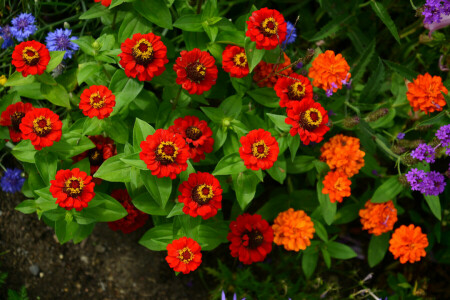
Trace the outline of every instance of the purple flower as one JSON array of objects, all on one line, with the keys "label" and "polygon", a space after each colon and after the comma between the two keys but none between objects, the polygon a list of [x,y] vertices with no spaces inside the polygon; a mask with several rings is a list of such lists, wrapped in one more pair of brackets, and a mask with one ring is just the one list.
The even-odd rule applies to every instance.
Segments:
[{"label": "purple flower", "polygon": [[301,69],[303,66],[303,62],[300,62],[295,66],[299,69]]},{"label": "purple flower", "polygon": [[[221,300],[226,300],[226,296],[224,291],[222,289]],[[233,298],[233,300],[236,300],[237,298],[236,293],[234,293]],[[243,298],[240,300],[245,300],[245,298]]]},{"label": "purple flower", "polygon": [[422,143],[417,148],[410,153],[412,157],[421,161],[425,160],[426,162],[430,163],[434,163],[435,161],[435,150],[433,147],[426,144]]},{"label": "purple flower", "polygon": [[432,172],[426,173],[426,176],[423,181],[421,187],[421,192],[426,195],[430,195],[437,196],[443,192],[445,188],[446,184],[445,181],[445,177],[441,173],[434,171],[430,171]]},{"label": "purple flower", "polygon": [[341,80],[341,83],[346,86],[347,89],[351,89],[351,87],[352,79],[348,80],[350,75],[351,74],[347,73],[346,78],[343,80]]},{"label": "purple flower", "polygon": [[446,124],[448,125],[441,126],[437,131],[435,135],[440,141],[442,145],[443,146],[445,147],[450,146],[450,124]]},{"label": "purple flower", "polygon": [[398,132],[397,139],[401,140],[404,139],[405,135],[405,133],[400,132],[399,134]]},{"label": "purple flower", "polygon": [[444,55],[441,55],[439,59],[439,61],[438,65],[440,70],[445,72],[450,71],[450,70],[449,66],[445,65],[444,66],[443,60],[444,62]]},{"label": "purple flower", "polygon": [[12,36],[9,25],[4,25],[6,26],[0,27],[0,36],[3,40],[3,43],[1,47],[2,49],[6,49],[7,48],[14,45],[14,40],[13,42]]},{"label": "purple flower", "polygon": [[14,169],[6,169],[3,176],[0,181],[0,183],[1,187],[4,192],[13,193],[20,191],[25,181],[25,177],[22,177],[22,170],[16,168]]},{"label": "purple flower", "polygon": [[424,177],[425,177],[426,173],[425,171],[416,169],[417,168],[412,168],[409,172],[405,174],[406,177],[408,181],[411,186],[411,190],[416,191],[420,191],[420,186],[423,181]]},{"label": "purple flower", "polygon": [[71,41],[78,39],[78,37],[70,37],[72,31],[69,29],[57,29],[53,32],[49,32],[46,38],[46,44],[47,48],[51,51],[66,51],[64,55],[64,59],[71,58],[74,52],[79,49],[78,45]]},{"label": "purple flower", "polygon": [[11,30],[12,35],[19,41],[23,41],[36,32],[37,28],[35,24],[35,19],[32,14],[26,13],[22,13],[11,21],[12,25]]},{"label": "purple flower", "polygon": [[422,14],[425,18],[424,19],[424,24],[440,23],[441,21],[442,15],[448,15],[449,13],[450,2],[447,0],[441,1],[443,0],[427,0],[424,6],[424,10],[423,10]]},{"label": "purple flower", "polygon": [[286,38],[282,44],[283,48],[292,43],[295,42],[295,41],[297,37],[296,29],[292,23],[288,21],[287,22],[287,31]]},{"label": "purple flower", "polygon": [[425,24],[424,27],[429,30],[429,37],[431,37],[432,32],[447,27],[449,24],[450,26],[450,15],[443,15],[441,21],[438,23]]}]

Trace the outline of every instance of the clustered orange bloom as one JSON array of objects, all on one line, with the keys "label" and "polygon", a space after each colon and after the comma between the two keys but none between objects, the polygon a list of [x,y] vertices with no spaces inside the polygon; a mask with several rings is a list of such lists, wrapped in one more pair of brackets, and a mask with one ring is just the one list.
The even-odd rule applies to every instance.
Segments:
[{"label": "clustered orange bloom", "polygon": [[313,79],[313,85],[326,91],[329,93],[333,93],[342,88],[342,85],[348,82],[351,76],[350,72],[349,74],[350,67],[344,57],[340,54],[335,55],[334,51],[328,50],[324,53],[320,54],[315,58],[309,71],[308,76]]},{"label": "clustered orange bloom", "polygon": [[351,194],[351,187],[350,189],[351,182],[346,175],[338,171],[330,171],[325,177],[323,181],[324,186],[322,190],[322,194],[329,194],[330,202],[332,203],[337,202],[341,203],[344,197],[349,197]]},{"label": "clustered orange bloom", "polygon": [[442,93],[448,94],[447,88],[443,85],[441,77],[437,76],[431,76],[428,72],[424,75],[420,75],[412,82],[408,84],[407,98],[410,104],[414,111],[421,110],[426,113],[432,113],[436,111],[441,111],[446,104],[446,102]]},{"label": "clustered orange bloom", "polygon": [[359,212],[359,216],[361,217],[361,222],[363,226],[363,230],[368,230],[369,233],[378,236],[384,233],[392,230],[397,219],[397,211],[392,201],[390,200],[386,202],[382,203],[372,203],[371,200],[368,200],[365,205],[365,209],[361,209]]},{"label": "clustered orange bloom", "polygon": [[417,261],[420,261],[421,257],[425,257],[426,253],[425,248],[429,245],[427,235],[422,233],[421,227],[411,224],[408,226],[403,225],[396,229],[391,238],[389,242],[390,244],[389,251],[393,254],[395,259],[400,258],[400,263],[404,264],[407,262],[413,263]]},{"label": "clustered orange bloom", "polygon": [[[290,65],[291,61],[289,57],[284,53],[284,62],[277,65],[269,63],[262,61],[255,67],[254,72],[253,79],[259,87],[274,87],[278,79],[283,75],[287,76],[293,72],[290,67],[284,70],[283,69]],[[277,75],[274,75],[270,77],[267,76],[277,73]]]},{"label": "clustered orange bloom", "polygon": [[304,250],[311,244],[310,239],[312,239],[315,231],[313,222],[312,222],[310,217],[302,210],[295,211],[291,207],[287,211],[279,213],[272,226],[274,233],[274,243],[278,245],[283,245],[286,250],[298,252],[300,250]]}]

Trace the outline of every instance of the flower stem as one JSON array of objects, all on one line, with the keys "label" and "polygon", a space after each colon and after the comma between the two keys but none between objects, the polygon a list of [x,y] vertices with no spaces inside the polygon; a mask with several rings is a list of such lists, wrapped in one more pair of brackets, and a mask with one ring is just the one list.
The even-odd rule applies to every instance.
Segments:
[{"label": "flower stem", "polygon": [[180,96],[181,94],[182,86],[180,85],[179,89],[175,98],[173,102],[172,109],[173,110],[175,110],[176,107]]}]

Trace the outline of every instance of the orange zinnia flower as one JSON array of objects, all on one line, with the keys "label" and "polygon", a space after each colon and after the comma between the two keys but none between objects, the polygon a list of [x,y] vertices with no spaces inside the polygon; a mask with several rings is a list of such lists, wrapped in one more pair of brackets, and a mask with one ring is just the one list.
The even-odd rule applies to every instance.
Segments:
[{"label": "orange zinnia flower", "polygon": [[341,203],[344,197],[349,197],[351,194],[351,190],[350,188],[351,182],[346,175],[338,171],[330,171],[325,177],[323,181],[324,188],[322,190],[322,194],[329,194],[330,202],[333,203],[337,202]]},{"label": "orange zinnia flower", "polygon": [[287,211],[279,213],[272,226],[274,233],[274,243],[278,245],[283,245],[286,250],[293,251],[305,250],[307,246],[311,245],[310,239],[312,239],[315,231],[313,222],[312,222],[310,217],[302,210],[294,211],[291,207]]},{"label": "orange zinnia flower", "polygon": [[350,67],[346,61],[341,54],[335,55],[334,51],[328,50],[325,53],[319,54],[313,62],[308,75],[311,78],[313,78],[313,85],[326,91],[328,96],[335,92],[339,89],[341,89],[343,84],[345,84],[350,80],[351,74],[349,73]]},{"label": "orange zinnia flower", "polygon": [[421,110],[428,114],[430,112],[438,111],[442,111],[442,107],[446,105],[446,102],[441,92],[448,94],[447,88],[443,85],[441,77],[437,76],[431,76],[428,72],[424,75],[418,75],[417,79],[414,79],[414,82],[408,84],[407,98],[410,103],[411,107],[416,111]]},{"label": "orange zinnia flower", "polygon": [[382,203],[372,203],[369,199],[365,205],[365,209],[361,209],[359,212],[359,216],[361,217],[361,221],[364,230],[368,230],[369,233],[378,236],[393,229],[394,225],[397,220],[397,211],[394,206],[393,202],[390,200],[386,202]]},{"label": "orange zinnia flower", "polygon": [[404,264],[404,263],[408,262],[413,263],[417,261],[420,261],[421,257],[425,257],[426,255],[425,249],[428,245],[427,235],[422,233],[421,227],[410,224],[409,226],[403,225],[396,229],[389,242],[390,244],[389,251],[393,254],[395,259],[400,258],[400,263]]},{"label": "orange zinnia flower", "polygon": [[[283,69],[291,64],[289,57],[284,53],[284,62],[277,65],[269,63],[262,61],[255,67],[254,72],[253,80],[261,87],[274,87],[278,79],[284,75],[286,76],[292,73],[292,69],[290,67],[280,72]],[[277,73],[279,74],[269,77],[269,75]]]},{"label": "orange zinnia flower", "polygon": [[364,158],[365,152],[360,150],[360,141],[358,138],[346,136],[339,134],[332,138],[322,146],[321,151],[322,153],[320,159],[328,164],[331,170],[339,171],[345,174],[349,178],[358,173],[360,169],[364,166]]}]

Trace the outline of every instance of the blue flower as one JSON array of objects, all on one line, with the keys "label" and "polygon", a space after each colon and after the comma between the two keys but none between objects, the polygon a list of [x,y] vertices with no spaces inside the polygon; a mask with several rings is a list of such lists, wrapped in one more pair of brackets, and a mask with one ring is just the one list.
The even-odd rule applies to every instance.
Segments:
[{"label": "blue flower", "polygon": [[75,40],[79,38],[74,36],[72,37],[70,36],[72,32],[70,29],[57,29],[53,32],[49,32],[46,38],[46,44],[47,48],[51,51],[66,51],[64,55],[64,59],[71,58],[75,51],[79,49],[78,45],[71,41]]},{"label": "blue flower", "polygon": [[405,133],[401,132],[399,132],[397,136],[397,139],[401,140],[404,139],[405,135]]},{"label": "blue flower", "polygon": [[37,28],[35,24],[36,21],[32,14],[26,13],[22,13],[11,21],[12,25],[11,30],[12,35],[19,41],[23,41],[36,32]]},{"label": "blue flower", "polygon": [[292,23],[288,21],[287,22],[287,32],[285,41],[282,44],[283,48],[287,47],[285,46],[292,43],[295,42],[295,41],[297,37],[296,29]]},{"label": "blue flower", "polygon": [[21,176],[22,172],[22,170],[16,168],[14,169],[6,169],[2,178],[1,177],[0,183],[1,187],[4,192],[13,193],[20,191],[24,183],[25,179],[25,178]]},{"label": "blue flower", "polygon": [[0,35],[3,40],[3,43],[1,47],[2,49],[6,49],[7,48],[14,45],[14,41],[13,41],[11,32],[10,27],[9,25],[4,25],[6,26],[0,27]]}]

